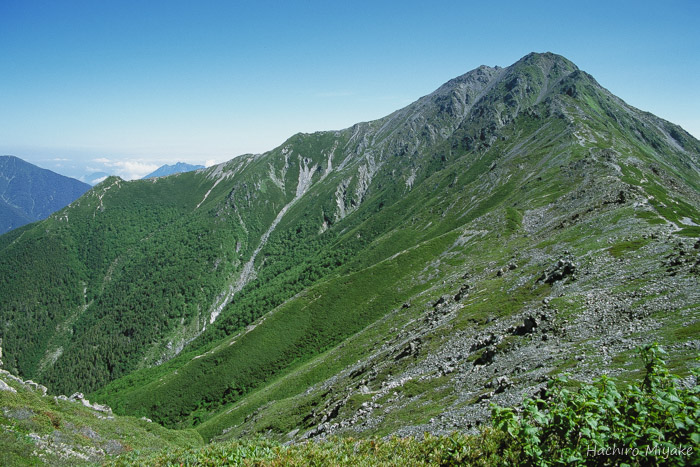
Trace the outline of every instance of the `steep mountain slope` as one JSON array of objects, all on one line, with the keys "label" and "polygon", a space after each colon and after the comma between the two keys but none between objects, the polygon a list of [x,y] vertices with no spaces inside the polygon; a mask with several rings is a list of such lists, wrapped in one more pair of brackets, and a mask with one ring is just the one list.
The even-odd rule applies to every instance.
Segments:
[{"label": "steep mountain slope", "polygon": [[2,222],[3,233],[18,227],[32,222],[36,220],[23,211],[19,208],[10,204],[3,202],[0,206],[0,218]]},{"label": "steep mountain slope", "polygon": [[36,166],[13,156],[0,156],[0,234],[34,221],[45,219],[52,213],[64,207],[79,197],[91,187],[79,181]]},{"label": "steep mountain slope", "polygon": [[204,166],[200,165],[194,165],[181,162],[177,162],[176,164],[170,165],[163,165],[153,172],[143,177],[143,179],[147,179],[165,176],[169,175],[197,170],[205,168]]},{"label": "steep mountain slope", "polygon": [[296,135],[269,153],[243,156],[207,170],[147,181],[106,180],[73,205],[33,228],[0,239],[0,309],[9,365],[59,391],[84,390],[123,413],[145,415],[172,426],[195,426],[206,439],[262,432],[292,438],[323,436],[334,432],[389,433],[439,432],[469,427],[486,418],[488,402],[515,403],[522,393],[536,392],[550,376],[566,368],[585,378],[602,371],[624,372],[629,351],[640,343],[656,339],[670,345],[674,364],[682,368],[697,353],[700,143],[678,127],[627,105],[562,56],[532,53],[508,68],[482,67],[448,82],[433,93],[384,118],[339,131]]}]

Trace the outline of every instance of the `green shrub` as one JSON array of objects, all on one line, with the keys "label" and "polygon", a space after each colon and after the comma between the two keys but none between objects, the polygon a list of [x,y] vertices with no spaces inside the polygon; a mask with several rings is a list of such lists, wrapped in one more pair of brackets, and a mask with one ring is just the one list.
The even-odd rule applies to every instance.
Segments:
[{"label": "green shrub", "polygon": [[[514,457],[521,463],[543,466],[557,464],[581,465],[696,465],[700,461],[698,421],[700,410],[697,385],[687,389],[678,384],[678,377],[670,374],[662,358],[666,353],[655,344],[642,349],[641,354],[645,362],[646,374],[640,385],[629,385],[619,390],[615,381],[604,376],[593,384],[586,384],[576,391],[568,390],[566,377],[555,380],[544,399],[527,399],[521,410],[492,406],[494,427],[508,434],[501,446],[505,457]],[[693,371],[696,379],[700,372],[696,367]]]}]

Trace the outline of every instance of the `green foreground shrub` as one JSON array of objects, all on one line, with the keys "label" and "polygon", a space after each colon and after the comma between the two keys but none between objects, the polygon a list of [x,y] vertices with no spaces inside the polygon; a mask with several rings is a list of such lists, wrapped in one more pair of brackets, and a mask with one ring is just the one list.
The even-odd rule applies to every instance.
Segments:
[{"label": "green foreground shrub", "polygon": [[592,385],[584,385],[577,391],[567,390],[568,382],[566,378],[556,379],[544,399],[527,399],[521,409],[493,407],[493,422],[496,429],[507,434],[507,442],[502,445],[504,454],[516,458],[523,463],[538,465],[564,464],[569,465],[697,465],[700,460],[698,422],[700,414],[697,380],[698,368],[692,369],[694,381],[691,388],[680,387],[678,377],[670,374],[663,359],[665,352],[655,344],[642,349],[641,354],[645,364],[646,373],[641,385],[631,384],[620,390],[614,380],[604,376]]}]

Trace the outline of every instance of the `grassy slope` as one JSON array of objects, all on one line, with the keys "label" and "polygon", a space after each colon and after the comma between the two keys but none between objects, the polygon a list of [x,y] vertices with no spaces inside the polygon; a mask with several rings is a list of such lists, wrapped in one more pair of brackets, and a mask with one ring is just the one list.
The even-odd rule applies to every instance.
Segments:
[{"label": "grassy slope", "polygon": [[198,447],[203,443],[201,437],[193,430],[168,430],[157,424],[131,417],[112,417],[85,407],[81,403],[55,399],[51,396],[44,396],[1,374],[0,378],[17,392],[0,391],[0,464],[9,466],[36,465],[82,465],[101,461],[105,456],[129,452],[143,454],[166,448]]}]

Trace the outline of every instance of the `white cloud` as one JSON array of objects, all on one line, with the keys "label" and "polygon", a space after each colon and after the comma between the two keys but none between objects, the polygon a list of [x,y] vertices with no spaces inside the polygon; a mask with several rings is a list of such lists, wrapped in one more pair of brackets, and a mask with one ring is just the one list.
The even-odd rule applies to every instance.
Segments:
[{"label": "white cloud", "polygon": [[105,167],[103,171],[117,175],[124,179],[128,180],[139,179],[157,169],[159,165],[151,163],[128,159],[124,160],[113,160],[105,158],[99,158],[92,161],[103,164]]}]

